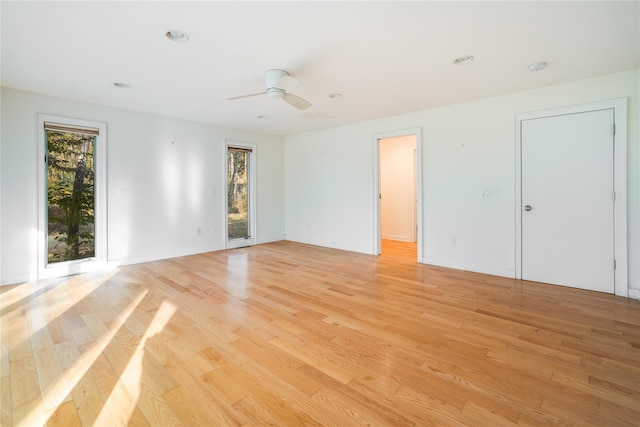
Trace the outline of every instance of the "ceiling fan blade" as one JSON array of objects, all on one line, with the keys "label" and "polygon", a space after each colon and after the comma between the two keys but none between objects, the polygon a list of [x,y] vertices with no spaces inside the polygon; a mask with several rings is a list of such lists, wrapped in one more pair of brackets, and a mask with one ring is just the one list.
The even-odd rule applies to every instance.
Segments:
[{"label": "ceiling fan blade", "polygon": [[299,85],[300,81],[297,79],[288,75],[283,75],[277,82],[275,87],[287,91]]},{"label": "ceiling fan blade", "polygon": [[300,110],[304,110],[310,107],[311,105],[312,104],[305,100],[304,99],[292,94],[287,93],[281,98],[285,101],[294,107]]},{"label": "ceiling fan blade", "polygon": [[256,93],[238,96],[227,98],[229,100],[234,100],[251,97],[262,95],[267,93],[267,91],[263,91],[263,92]]}]

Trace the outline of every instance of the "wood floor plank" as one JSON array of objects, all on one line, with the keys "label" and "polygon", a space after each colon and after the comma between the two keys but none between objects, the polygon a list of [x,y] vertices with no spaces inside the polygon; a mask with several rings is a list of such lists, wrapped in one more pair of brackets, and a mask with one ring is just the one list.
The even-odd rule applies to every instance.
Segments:
[{"label": "wood floor plank", "polygon": [[165,426],[169,427],[176,426],[182,426],[183,424],[164,399],[161,394],[150,385],[143,380],[140,385],[140,389],[138,397],[137,404],[141,411],[152,426]]},{"label": "wood floor plank", "polygon": [[270,370],[281,377],[286,379],[299,390],[306,395],[310,396],[320,388],[320,385],[300,373],[296,370],[303,365],[303,362],[282,351],[275,346],[261,345],[248,338],[242,338],[233,342],[232,345],[242,351],[253,355],[253,360],[265,368]]},{"label": "wood floor plank", "polygon": [[11,377],[8,372],[6,376],[0,376],[0,425],[4,426],[8,426],[12,424],[12,407],[11,384]]},{"label": "wood floor plank", "polygon": [[60,401],[59,395],[65,388],[62,369],[59,363],[54,345],[47,328],[43,328],[32,336],[32,343],[34,351],[34,358],[45,412],[53,409],[62,402],[70,400],[69,395]]},{"label": "wood floor plank", "polygon": [[92,365],[89,370],[105,403],[100,412],[96,424],[106,423],[112,418],[119,425],[131,425],[142,426],[149,425],[124,383],[119,377],[118,373],[112,366],[104,354],[101,354]]},{"label": "wood floor plank", "polygon": [[207,425],[218,426],[237,426],[246,424],[249,420],[245,417],[243,413],[236,410],[234,406],[230,406],[226,404],[222,395],[218,393],[204,381],[203,375],[195,371],[187,364],[176,364],[168,368],[169,372],[184,389],[189,390],[190,398],[194,404],[204,409],[204,414],[209,421]]},{"label": "wood floor plank", "polygon": [[[0,321],[0,378],[9,378],[10,374],[10,353],[9,328],[9,322],[5,321]],[[0,293],[0,298],[2,295]]]},{"label": "wood floor plank", "polygon": [[184,425],[197,426],[202,426],[211,425],[215,420],[211,419],[207,414],[208,405],[206,403],[202,405],[190,397],[190,392],[179,386],[167,392],[162,396],[164,400]]},{"label": "wood floor plank", "polygon": [[82,426],[82,424],[79,417],[73,401],[68,401],[58,406],[48,418],[47,425],[49,427],[78,427]]},{"label": "wood floor plank", "polygon": [[11,378],[10,382],[11,386],[12,408],[16,408],[34,401],[41,397],[35,362],[33,358],[25,358],[11,362]]},{"label": "wood floor plank", "polygon": [[12,424],[8,425],[27,426],[38,426],[45,425],[47,419],[46,414],[42,405],[42,400],[38,398],[14,407],[12,409]]},{"label": "wood floor plank", "polygon": [[640,425],[640,302],[616,296],[418,264],[414,244],[384,241],[381,257],[287,242],[280,242],[121,267],[115,271],[2,287],[0,318],[0,425],[195,425],[253,426],[257,425],[532,426],[602,425],[611,427]]},{"label": "wood floor plank", "polygon": [[[250,389],[250,395],[259,400],[270,413],[287,425],[344,425],[345,423],[339,415],[315,406],[313,400],[296,389],[295,385],[291,384],[285,379],[273,374],[270,370],[254,362],[250,362],[239,368],[240,376],[245,380],[252,381],[253,385]],[[282,402],[286,402],[287,409],[283,410]]]},{"label": "wood floor plank", "polygon": [[236,411],[251,421],[247,422],[245,426],[251,426],[255,425],[262,426],[284,426],[286,425],[274,417],[272,413],[251,396],[249,396],[234,404],[233,407]]},{"label": "wood floor plank", "polygon": [[[100,415],[105,404],[105,401],[99,390],[97,383],[91,373],[89,371],[81,377],[75,385],[70,393],[77,411],[80,421],[83,426],[95,425],[99,415]],[[103,421],[102,425],[118,425],[117,421],[113,418],[113,414],[108,413],[104,415]]]},{"label": "wood floor plank", "polygon": [[[7,322],[7,326],[5,330],[7,335],[9,359],[7,359],[11,362],[17,361],[28,358],[33,358],[33,351],[31,346],[29,329],[27,317],[27,308],[24,306],[19,306],[3,315],[2,319]],[[24,303],[28,307],[28,301]]]}]

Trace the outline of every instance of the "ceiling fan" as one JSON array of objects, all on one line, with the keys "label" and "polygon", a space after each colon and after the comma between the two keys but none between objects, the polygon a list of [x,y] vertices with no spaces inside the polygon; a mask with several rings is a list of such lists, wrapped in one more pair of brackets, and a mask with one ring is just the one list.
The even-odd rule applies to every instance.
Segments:
[{"label": "ceiling fan", "polygon": [[228,98],[228,100],[234,100],[267,94],[269,97],[282,99],[286,102],[299,110],[303,110],[309,108],[312,104],[304,99],[290,93],[288,93],[289,90],[299,85],[300,81],[295,78],[291,77],[287,71],[278,69],[268,69],[264,74],[266,90],[261,92]]}]

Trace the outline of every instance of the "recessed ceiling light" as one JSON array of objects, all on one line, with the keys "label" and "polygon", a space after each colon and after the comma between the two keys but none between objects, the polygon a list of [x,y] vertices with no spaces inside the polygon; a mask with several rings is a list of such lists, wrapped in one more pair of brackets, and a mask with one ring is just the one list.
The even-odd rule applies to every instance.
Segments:
[{"label": "recessed ceiling light", "polygon": [[185,33],[179,30],[169,30],[165,35],[168,38],[173,41],[183,43],[188,41],[189,40],[189,36]]},{"label": "recessed ceiling light", "polygon": [[461,65],[469,63],[473,61],[474,59],[474,57],[470,55],[466,55],[458,58],[453,61],[453,63],[457,65]]},{"label": "recessed ceiling light", "polygon": [[329,98],[334,99],[338,99],[343,97],[344,96],[340,93],[331,93],[329,96]]},{"label": "recessed ceiling light", "polygon": [[536,62],[529,65],[528,68],[529,71],[534,72],[539,71],[545,68],[547,64],[545,63],[547,62]]},{"label": "recessed ceiling light", "polygon": [[126,83],[120,82],[117,82],[113,83],[113,85],[118,88],[131,88],[131,85]]}]

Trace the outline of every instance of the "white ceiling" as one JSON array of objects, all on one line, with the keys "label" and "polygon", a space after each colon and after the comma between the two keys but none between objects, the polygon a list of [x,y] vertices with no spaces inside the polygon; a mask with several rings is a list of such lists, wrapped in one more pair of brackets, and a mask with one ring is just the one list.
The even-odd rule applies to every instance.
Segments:
[{"label": "white ceiling", "polygon": [[[1,1],[1,77],[3,86],[105,105],[204,122],[219,126],[283,135],[346,124],[628,70],[640,68],[640,1],[504,2],[401,2],[397,1],[317,2],[21,2]],[[309,100],[314,106],[301,112],[282,101],[264,96],[231,101],[226,98],[264,90],[263,72],[270,68],[284,68],[303,83],[290,92]],[[166,31],[178,29],[190,35],[187,43],[174,43],[165,37]],[[546,60],[548,67],[540,72],[527,71],[529,63]],[[466,65],[453,65],[454,58],[472,54],[476,60]],[[115,81],[132,85],[128,90],[112,86]],[[339,99],[328,98],[335,91],[344,95]]]}]

